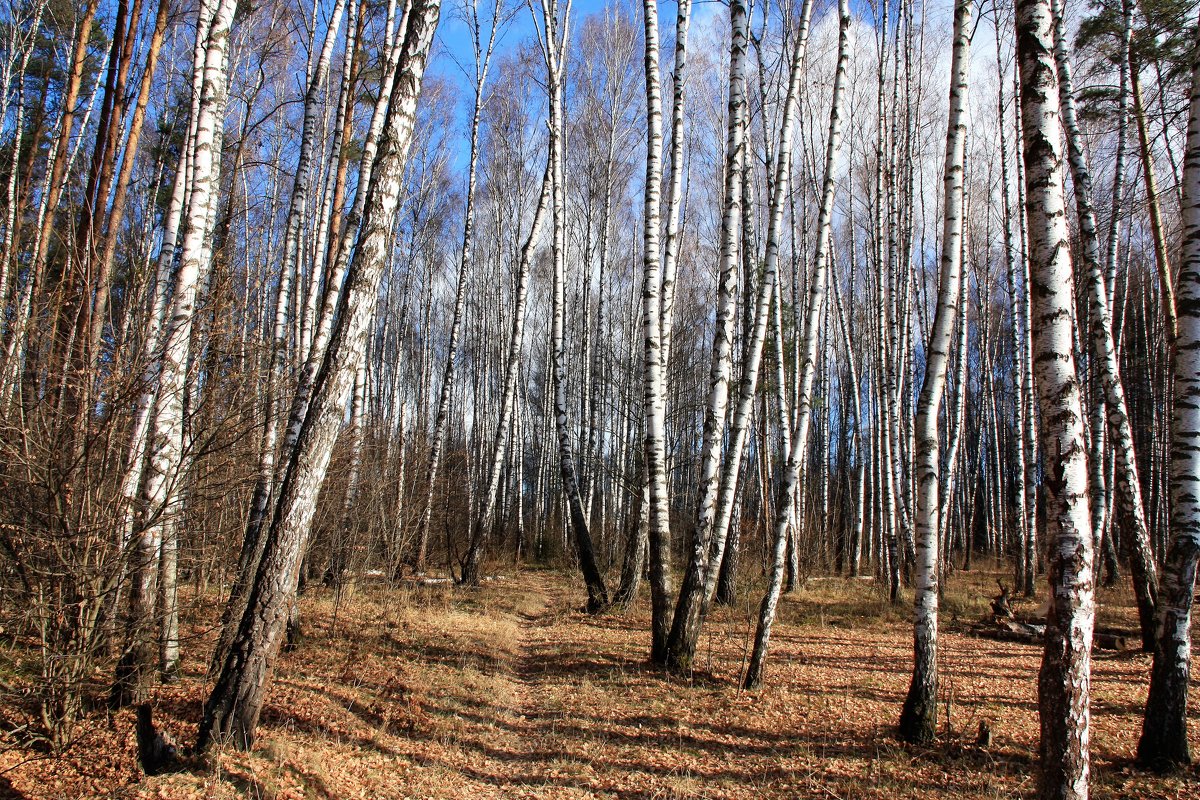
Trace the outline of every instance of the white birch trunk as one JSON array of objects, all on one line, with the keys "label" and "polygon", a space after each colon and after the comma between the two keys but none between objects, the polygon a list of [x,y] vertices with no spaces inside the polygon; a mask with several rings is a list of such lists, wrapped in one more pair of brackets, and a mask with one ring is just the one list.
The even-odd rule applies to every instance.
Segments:
[{"label": "white birch trunk", "polygon": [[1157,573],[1143,501],[1132,430],[1119,367],[1095,214],[1092,202],[1092,181],[1076,116],[1070,64],[1060,0],[1050,0],[1055,18],[1055,55],[1058,72],[1062,119],[1074,188],[1092,331],[1092,354],[1099,371],[1108,406],[1108,420],[1114,450],[1118,498],[1132,525],[1129,544],[1130,569],[1139,611],[1143,649],[1151,653],[1154,649],[1155,608],[1158,590]]},{"label": "white birch trunk", "polygon": [[1045,459],[1046,529],[1049,594],[1045,651],[1039,676],[1039,706],[1041,722],[1041,797],[1083,800],[1088,797],[1090,656],[1094,618],[1093,541],[1088,503],[1088,472],[1082,401],[1073,352],[1074,291],[1066,215],[1059,98],[1050,0],[1019,0],[1016,6],[1018,63],[1020,74],[1032,311],[1031,320],[1037,389],[1042,416],[1041,439]]},{"label": "white birch trunk", "polygon": [[582,504],[568,419],[567,374],[565,334],[566,187],[564,170],[565,124],[563,103],[564,81],[563,63],[568,37],[569,3],[560,21],[558,0],[542,0],[544,27],[543,52],[546,61],[549,95],[549,155],[552,167],[552,261],[553,271],[551,329],[551,356],[553,380],[555,425],[558,443],[559,468],[575,548],[588,593],[588,611],[595,613],[608,605],[608,596],[604,581],[596,563],[591,535]]},{"label": "white birch trunk", "polygon": [[471,542],[463,565],[462,580],[469,585],[477,582],[484,539],[493,525],[502,472],[516,414],[517,385],[528,299],[528,290],[531,264],[550,203],[552,168],[548,161],[529,233],[520,253],[515,291],[515,304],[506,355],[503,394],[500,403],[500,414],[494,434],[492,452],[485,491],[479,514],[473,525]]},{"label": "white birch trunk", "polygon": [[703,603],[704,575],[708,562],[712,525],[715,516],[728,403],[732,358],[739,257],[739,235],[741,224],[746,125],[745,70],[748,36],[748,14],[746,4],[740,0],[731,0],[730,9],[732,36],[730,50],[730,68],[723,210],[721,225],[716,317],[710,367],[709,390],[702,437],[697,524],[690,541],[690,554],[668,642],[667,664],[673,669],[683,672],[690,670],[695,647],[689,628],[697,627],[700,620],[688,618],[699,614]]},{"label": "white birch trunk", "polygon": [[387,103],[377,160],[366,189],[358,244],[346,276],[346,286],[329,345],[323,357],[283,478],[271,525],[267,530],[262,558],[241,620],[205,709],[196,748],[202,752],[219,741],[228,740],[245,749],[253,744],[257,722],[296,588],[300,561],[310,533],[317,495],[324,478],[358,368],[363,359],[370,321],[374,314],[381,278],[387,259],[422,82],[440,11],[439,0],[418,0],[409,7],[396,74],[389,93],[380,98]]},{"label": "white birch trunk", "polygon": [[938,555],[940,526],[940,449],[938,424],[961,295],[964,218],[964,184],[969,62],[973,9],[973,0],[957,0],[955,7],[950,81],[949,116],[943,173],[943,222],[938,302],[926,352],[926,369],[917,410],[916,430],[916,558],[914,609],[914,669],[899,723],[901,737],[912,742],[931,742],[937,734]]},{"label": "white birch trunk", "polygon": [[[158,559],[160,542],[174,538],[165,528],[175,525],[176,504],[183,479],[184,417],[190,344],[198,294],[211,266],[211,234],[218,189],[225,106],[227,96],[229,38],[236,4],[235,0],[223,0],[213,8],[211,23],[207,24],[201,9],[203,40],[196,43],[197,89],[193,106],[194,139],[191,156],[191,176],[177,276],[164,337],[158,374],[158,390],[149,435],[141,495],[143,517],[135,551],[129,599],[125,651],[118,666],[112,697],[117,704],[139,701],[144,697],[151,650],[147,646],[149,606],[154,596],[154,562]],[[164,642],[165,655],[178,657],[177,644]],[[175,611],[169,607],[164,611],[168,621]],[[172,662],[163,670],[169,674],[176,667]]]},{"label": "white birch trunk", "polygon": [[[825,299],[836,179],[841,147],[844,102],[849,59],[851,14],[848,0],[839,0],[839,36],[838,55],[826,148],[824,174],[814,253],[815,262],[808,290],[807,312],[802,339],[797,416],[791,437],[792,443],[778,488],[773,529],[774,538],[767,590],[761,602],[753,649],[744,681],[745,688],[753,689],[761,686],[770,634],[782,585],[788,532],[794,513],[797,483],[807,456],[807,444],[813,404],[813,389],[820,332],[819,328]],[[782,147],[778,157],[783,164],[789,161],[789,152]],[[784,181],[777,179],[777,192]],[[768,238],[768,255],[773,246]]]},{"label": "white birch trunk", "polygon": [[657,0],[644,0],[644,54],[647,119],[647,149],[644,192],[643,231],[642,320],[644,348],[643,367],[643,447],[644,471],[647,487],[644,498],[647,507],[651,602],[651,662],[665,664],[670,627],[670,528],[666,454],[666,429],[665,362],[663,356],[662,260],[660,250],[662,161],[662,111]]},{"label": "white birch trunk", "polygon": [[1174,394],[1170,472],[1172,538],[1165,562],[1157,620],[1156,644],[1143,726],[1138,748],[1138,761],[1155,768],[1175,767],[1190,764],[1187,723],[1191,651],[1191,617],[1200,552],[1200,56],[1193,49],[1188,128],[1183,177],[1181,210],[1183,234],[1177,292],[1177,331],[1173,362]]}]

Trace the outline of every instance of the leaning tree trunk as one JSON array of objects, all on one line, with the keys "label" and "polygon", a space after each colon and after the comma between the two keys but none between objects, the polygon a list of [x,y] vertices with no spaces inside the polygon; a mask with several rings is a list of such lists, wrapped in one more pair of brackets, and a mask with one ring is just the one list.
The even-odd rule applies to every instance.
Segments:
[{"label": "leaning tree trunk", "polygon": [[1173,536],[1164,567],[1157,623],[1157,635],[1143,728],[1138,747],[1138,761],[1157,769],[1191,763],[1187,734],[1187,708],[1191,652],[1190,622],[1200,553],[1200,54],[1200,48],[1193,51],[1191,96],[1182,190],[1181,213],[1184,231],[1177,290],[1177,334],[1174,355],[1174,397],[1171,454],[1171,522]]},{"label": "leaning tree trunk", "polygon": [[588,594],[588,611],[595,613],[608,605],[608,592],[596,560],[587,518],[583,509],[568,418],[567,373],[564,330],[565,322],[566,194],[564,168],[565,125],[563,103],[564,80],[563,61],[568,40],[566,19],[560,20],[558,0],[542,0],[545,38],[543,44],[549,91],[549,156],[552,167],[552,263],[553,267],[551,345],[555,421],[558,444],[559,465],[573,539]]},{"label": "leaning tree trunk", "polygon": [[1118,500],[1131,524],[1129,547],[1129,562],[1137,602],[1144,651],[1154,652],[1155,611],[1158,589],[1157,573],[1142,496],[1132,429],[1119,367],[1108,295],[1092,198],[1092,181],[1076,116],[1070,65],[1060,0],[1050,0],[1055,17],[1055,54],[1060,84],[1059,89],[1068,159],[1071,168],[1081,241],[1080,251],[1086,276],[1093,341],[1093,357],[1098,368],[1108,407],[1108,422],[1114,448]]},{"label": "leaning tree trunk", "polygon": [[204,43],[196,48],[199,91],[194,101],[195,137],[191,158],[192,177],[179,263],[158,369],[158,390],[148,437],[145,471],[142,481],[140,530],[134,547],[126,626],[126,648],[118,664],[111,699],[115,706],[144,700],[155,652],[149,641],[155,582],[154,574],[165,526],[173,525],[183,475],[184,419],[188,359],[198,293],[211,266],[211,225],[218,186],[225,106],[227,96],[229,38],[236,4],[235,0],[222,0],[212,11],[211,22],[202,18],[198,33]]},{"label": "leaning tree trunk", "polygon": [[1142,94],[1139,63],[1133,59],[1131,49],[1129,71],[1134,118],[1139,138],[1139,145],[1150,226],[1161,295],[1162,311],[1164,315],[1163,329],[1169,346],[1173,345],[1177,329],[1177,315],[1171,266],[1160,198]]},{"label": "leaning tree trunk", "polygon": [[257,544],[266,516],[275,475],[275,461],[280,415],[277,408],[278,389],[285,377],[290,324],[289,315],[292,288],[298,273],[301,228],[309,196],[310,172],[318,133],[317,126],[320,113],[320,102],[328,73],[346,0],[336,0],[320,54],[304,95],[300,148],[284,227],[283,260],[279,268],[270,356],[265,388],[265,428],[261,446],[260,461],[245,538],[248,543]]},{"label": "leaning tree trunk", "polygon": [[1041,722],[1041,798],[1067,800],[1084,800],[1088,797],[1090,655],[1094,618],[1093,542],[1088,504],[1088,472],[1082,401],[1074,358],[1073,328],[1075,304],[1065,202],[1058,79],[1053,53],[1054,23],[1050,0],[1018,0],[1016,11],[1018,64],[1020,69],[1026,193],[1032,299],[1031,327],[1033,334],[1035,377],[1042,418],[1040,427],[1045,466],[1046,545],[1049,597],[1044,655],[1039,676],[1039,706]]},{"label": "leaning tree trunk", "polygon": [[[238,569],[221,624],[220,633],[210,666],[214,672],[218,668],[244,609],[248,587],[261,556],[262,534],[276,482],[279,424],[282,417],[280,406],[280,391],[287,373],[287,354],[290,324],[289,313],[293,286],[297,281],[300,258],[300,232],[306,209],[322,90],[327,79],[340,20],[347,0],[336,0],[320,54],[305,93],[299,153],[284,230],[283,259],[279,269],[268,365],[264,389],[264,428],[260,446],[258,468],[250,504],[250,509],[239,555]],[[350,51],[354,49],[353,26],[348,26]]]},{"label": "leaning tree trunk", "polygon": [[948,125],[943,176],[944,204],[938,303],[928,345],[925,375],[918,405],[916,425],[917,543],[914,608],[914,667],[909,689],[900,717],[899,734],[905,740],[924,743],[932,741],[936,736],[937,706],[938,563],[940,519],[939,488],[940,447],[938,426],[958,308],[962,278],[964,183],[969,55],[974,0],[958,0],[955,8]]},{"label": "leaning tree trunk", "polygon": [[666,656],[672,669],[688,671],[695,648],[688,628],[698,628],[698,620],[689,620],[689,615],[698,615],[703,604],[704,576],[708,563],[711,534],[718,496],[731,373],[739,256],[739,235],[742,214],[744,143],[746,103],[745,94],[745,70],[748,34],[748,14],[746,4],[740,0],[730,0],[731,27],[730,64],[723,214],[721,225],[717,307],[709,380],[709,397],[704,419],[699,491],[700,499],[696,528],[691,537],[690,554],[674,618]]},{"label": "leaning tree trunk", "polygon": [[[806,318],[800,348],[799,398],[791,445],[779,482],[773,527],[774,538],[767,590],[761,603],[752,653],[744,680],[745,689],[758,688],[762,682],[770,635],[782,586],[788,533],[794,514],[796,489],[801,471],[807,460],[808,431],[813,407],[813,388],[820,332],[819,327],[825,299],[837,170],[842,135],[843,111],[850,47],[850,16],[849,0],[839,0],[839,45],[830,116],[820,208],[817,221],[814,268],[810,281]],[[780,151],[780,161],[788,161],[786,151]]]},{"label": "leaning tree trunk", "polygon": [[550,201],[552,174],[552,166],[548,161],[529,233],[520,251],[513,317],[507,349],[503,393],[500,403],[500,415],[495,432],[486,488],[480,511],[473,524],[468,551],[463,561],[461,579],[465,585],[478,584],[485,540],[490,533],[494,520],[502,474],[516,411],[516,396],[528,296],[530,269],[534,253]]},{"label": "leaning tree trunk", "polygon": [[251,747],[264,696],[295,594],[300,562],[311,528],[317,498],[341,424],[354,379],[365,352],[369,323],[374,314],[380,282],[386,265],[423,76],[440,11],[440,0],[417,0],[409,8],[395,77],[391,88],[375,167],[367,188],[358,246],[349,266],[339,314],[326,349],[284,473],[272,521],[266,532],[263,554],[248,597],[248,603],[204,711],[196,746],[199,752],[220,741],[231,740],[237,747]]}]

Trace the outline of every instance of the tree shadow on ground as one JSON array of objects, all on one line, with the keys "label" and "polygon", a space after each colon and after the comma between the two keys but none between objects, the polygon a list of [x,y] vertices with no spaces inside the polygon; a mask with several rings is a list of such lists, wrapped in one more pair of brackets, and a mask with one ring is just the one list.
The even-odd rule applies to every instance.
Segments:
[{"label": "tree shadow on ground", "polygon": [[0,800],[26,800],[26,795],[16,789],[4,775],[0,773]]}]

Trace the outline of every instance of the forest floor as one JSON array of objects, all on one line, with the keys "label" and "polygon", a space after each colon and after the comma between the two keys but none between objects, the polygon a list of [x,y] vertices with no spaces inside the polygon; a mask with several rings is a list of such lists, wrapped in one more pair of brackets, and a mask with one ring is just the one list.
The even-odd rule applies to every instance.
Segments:
[{"label": "forest floor", "polygon": [[[52,759],[0,735],[0,798],[456,798],[1009,798],[1035,795],[1038,734],[1036,683],[1040,647],[974,638],[957,631],[984,614],[999,572],[958,573],[942,604],[940,741],[930,747],[903,746],[893,735],[911,669],[911,633],[907,607],[891,607],[871,582],[820,578],[784,598],[774,632],[765,689],[749,693],[738,689],[757,606],[756,594],[711,616],[691,680],[667,676],[647,665],[648,613],[645,608],[593,616],[582,613],[583,591],[575,576],[533,569],[508,574],[472,592],[445,586],[362,587],[336,605],[326,589],[305,594],[306,637],[278,665],[253,752],[221,751],[212,769],[144,779],[137,766],[132,712],[91,712],[68,752]],[[1094,798],[1200,798],[1200,773],[1195,769],[1164,778],[1139,771],[1131,763],[1141,725],[1149,658],[1137,652],[1096,652],[1093,662],[1092,776]],[[212,636],[201,618],[187,647],[183,681],[155,693],[155,721],[185,743],[193,738],[206,687],[204,672]],[[1102,620],[1132,625],[1127,591],[1101,592]],[[986,749],[974,745],[980,720],[987,720],[995,736]]]}]

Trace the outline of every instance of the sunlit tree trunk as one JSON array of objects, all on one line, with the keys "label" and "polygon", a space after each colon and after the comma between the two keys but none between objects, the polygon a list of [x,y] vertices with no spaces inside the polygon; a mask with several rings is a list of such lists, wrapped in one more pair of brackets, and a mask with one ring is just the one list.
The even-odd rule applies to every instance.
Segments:
[{"label": "sunlit tree trunk", "polygon": [[708,402],[705,410],[699,483],[700,504],[696,528],[691,537],[689,557],[676,609],[666,656],[671,667],[682,671],[688,670],[695,645],[693,629],[698,629],[698,616],[704,603],[704,573],[708,567],[710,542],[719,488],[731,373],[739,255],[745,122],[745,72],[748,26],[746,4],[740,0],[730,0],[731,36],[723,210],[720,233],[716,318],[710,368]]},{"label": "sunlit tree trunk", "polygon": [[1106,281],[1093,205],[1092,178],[1076,116],[1070,64],[1060,0],[1050,0],[1055,17],[1055,56],[1058,70],[1063,126],[1074,188],[1081,243],[1080,252],[1087,288],[1092,331],[1092,352],[1108,404],[1108,425],[1115,454],[1117,493],[1122,508],[1131,524],[1128,552],[1141,627],[1143,650],[1154,651],[1155,610],[1158,588],[1157,572],[1143,502],[1132,428],[1119,369]]},{"label": "sunlit tree trunk", "polygon": [[317,494],[324,479],[358,368],[364,355],[369,323],[373,316],[400,197],[422,81],[440,10],[439,0],[418,0],[406,9],[395,77],[388,94],[376,164],[371,171],[355,253],[346,274],[345,294],[325,352],[281,482],[280,491],[246,608],[204,709],[196,750],[203,752],[217,742],[229,740],[246,749],[253,745],[259,714],[295,592],[301,560],[311,528]]},{"label": "sunlit tree trunk", "polygon": [[[209,666],[213,671],[217,669],[234,634],[246,602],[248,589],[262,553],[263,531],[277,482],[278,456],[285,464],[290,452],[278,453],[280,424],[285,419],[281,399],[288,374],[288,347],[291,323],[289,310],[301,263],[300,235],[309,196],[310,173],[317,143],[319,107],[324,86],[327,80],[345,0],[337,0],[328,26],[322,47],[305,91],[300,148],[284,230],[283,259],[279,269],[264,392],[264,425],[258,458],[258,467],[235,577],[221,622],[221,632]],[[355,40],[352,35],[348,40],[349,50],[353,53]]]},{"label": "sunlit tree trunk", "polygon": [[140,533],[132,556],[134,565],[130,588],[126,629],[126,647],[118,667],[111,700],[117,705],[143,700],[154,652],[148,645],[149,615],[160,543],[175,534],[164,533],[167,526],[174,526],[183,475],[184,412],[190,344],[198,294],[212,265],[211,234],[218,188],[225,105],[227,96],[229,36],[236,4],[235,0],[220,0],[206,20],[208,8],[202,5],[195,64],[200,87],[193,100],[195,139],[191,154],[192,172],[174,290],[163,340],[157,377],[158,389],[148,435],[145,474],[142,479]]},{"label": "sunlit tree trunk", "polygon": [[[808,289],[807,312],[800,348],[799,401],[788,456],[782,468],[772,526],[774,538],[767,590],[760,605],[753,649],[744,680],[745,689],[753,689],[761,686],[771,630],[782,586],[788,529],[793,518],[797,483],[807,460],[807,444],[813,404],[813,387],[827,279],[835,188],[841,148],[845,93],[850,50],[850,32],[851,18],[849,0],[840,0],[838,5],[839,21],[839,46],[825,156],[824,172],[814,254],[815,261]],[[789,160],[786,148],[778,156],[781,162]]]},{"label": "sunlit tree trunk", "polygon": [[568,38],[567,31],[569,10],[560,20],[558,0],[542,0],[544,28],[541,42],[547,70],[549,101],[549,155],[552,171],[551,198],[553,283],[552,287],[551,344],[555,421],[558,444],[559,466],[573,541],[588,594],[588,609],[594,613],[607,606],[609,601],[606,585],[596,561],[591,533],[582,503],[568,418],[567,377],[567,355],[565,345],[566,190],[564,168],[565,126],[563,102],[564,85],[563,62]]},{"label": "sunlit tree trunk", "polygon": [[915,468],[917,472],[916,541],[917,559],[915,575],[914,619],[914,669],[900,719],[900,736],[908,741],[929,742],[936,736],[937,702],[938,564],[940,521],[940,450],[938,424],[961,295],[964,216],[964,184],[969,56],[973,9],[973,0],[959,0],[955,6],[948,127],[943,174],[943,224],[937,309],[926,352],[926,369],[917,410]]},{"label": "sunlit tree trunk", "polygon": [[1074,295],[1065,203],[1059,88],[1054,55],[1054,21],[1049,0],[1019,0],[1016,7],[1017,53],[1021,79],[1021,100],[1032,299],[1032,327],[1037,390],[1042,418],[1040,428],[1045,465],[1046,546],[1049,593],[1045,650],[1038,681],[1041,725],[1041,797],[1083,800],[1088,796],[1090,655],[1094,617],[1093,542],[1088,504],[1088,472],[1082,401],[1073,353]]},{"label": "sunlit tree trunk", "polygon": [[526,315],[531,264],[550,203],[552,168],[548,161],[528,237],[520,251],[515,291],[514,310],[506,352],[503,392],[500,402],[500,412],[494,436],[486,486],[478,517],[474,520],[469,547],[463,563],[461,579],[466,585],[474,585],[479,581],[484,543],[493,524],[505,458],[516,415],[517,386]]},{"label": "sunlit tree trunk", "polygon": [[1147,124],[1140,75],[1140,64],[1133,58],[1131,49],[1129,72],[1133,107],[1132,112],[1138,135],[1144,185],[1156,266],[1158,273],[1164,331],[1169,345],[1173,344],[1177,328],[1174,289],[1168,246],[1159,190]]}]

